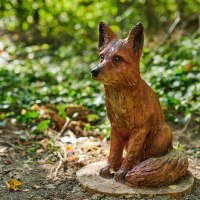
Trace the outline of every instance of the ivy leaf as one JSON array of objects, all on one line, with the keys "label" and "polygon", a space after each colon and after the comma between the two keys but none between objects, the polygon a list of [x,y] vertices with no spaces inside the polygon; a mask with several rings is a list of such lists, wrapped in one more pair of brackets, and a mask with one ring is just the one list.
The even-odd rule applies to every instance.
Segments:
[{"label": "ivy leaf", "polygon": [[99,116],[95,114],[88,114],[87,117],[88,122],[93,123],[97,122],[99,120]]},{"label": "ivy leaf", "polygon": [[38,117],[38,113],[34,111],[30,111],[26,113],[26,118],[31,119],[37,118]]},{"label": "ivy leaf", "polygon": [[50,122],[50,120],[44,120],[42,121],[38,124],[37,129],[38,131],[42,131],[46,130],[49,126]]}]

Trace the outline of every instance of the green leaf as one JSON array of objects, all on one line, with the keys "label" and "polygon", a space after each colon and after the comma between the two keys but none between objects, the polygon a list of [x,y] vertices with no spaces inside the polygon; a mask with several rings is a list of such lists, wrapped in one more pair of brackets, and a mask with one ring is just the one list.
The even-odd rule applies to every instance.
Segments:
[{"label": "green leaf", "polygon": [[95,114],[88,114],[87,117],[88,122],[93,123],[98,121],[99,120],[99,116]]},{"label": "green leaf", "polygon": [[32,119],[37,118],[38,117],[38,113],[34,111],[31,111],[27,112],[25,116],[27,117],[25,118]]},{"label": "green leaf", "polygon": [[50,120],[44,120],[40,122],[37,127],[37,130],[42,131],[46,130],[49,126],[50,122]]},{"label": "green leaf", "polygon": [[33,146],[27,149],[28,154],[34,154],[40,147],[40,145],[36,145],[34,146]]},{"label": "green leaf", "polygon": [[66,110],[67,105],[59,105],[56,107],[58,110],[58,112],[61,117],[66,118],[66,113],[65,108]]}]

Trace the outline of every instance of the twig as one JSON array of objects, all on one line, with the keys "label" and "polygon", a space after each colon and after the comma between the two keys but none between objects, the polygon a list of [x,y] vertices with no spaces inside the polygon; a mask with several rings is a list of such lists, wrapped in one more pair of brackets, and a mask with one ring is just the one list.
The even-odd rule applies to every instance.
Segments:
[{"label": "twig", "polygon": [[179,129],[175,131],[176,133],[180,134],[184,133],[187,129],[191,121],[191,116],[190,116],[187,121],[185,125],[182,129]]},{"label": "twig", "polygon": [[60,144],[63,155],[63,161],[65,162],[67,158],[67,154],[66,149],[64,144],[60,142],[59,144]]},{"label": "twig", "polygon": [[186,131],[191,121],[191,116],[190,116],[187,121],[184,127],[182,127],[184,128],[179,131],[182,132],[182,133]]},{"label": "twig", "polygon": [[[58,171],[61,167],[66,161],[67,159],[67,155],[65,147],[63,143],[59,142],[58,143],[58,144],[60,147],[61,152],[58,152],[59,161],[58,165],[55,170],[54,175],[54,180],[55,178],[56,180]],[[63,157],[62,155],[63,153]]]},{"label": "twig", "polygon": [[170,37],[171,35],[174,31],[177,25],[181,19],[180,15],[178,15],[173,22],[168,31],[160,45],[160,47],[164,45]]},{"label": "twig", "polygon": [[[58,178],[57,177],[58,171],[61,167],[66,161],[67,159],[67,155],[65,147],[63,143],[59,142],[57,142],[57,143],[60,148],[60,152],[58,152],[59,161],[58,165],[55,170],[54,175],[54,179]],[[62,135],[64,131],[67,127],[69,124],[70,120],[67,116],[65,123],[62,128],[60,132],[59,132],[57,136],[58,136],[58,137]],[[63,157],[62,155],[63,153]]]},{"label": "twig", "polygon": [[20,150],[24,150],[24,149],[13,144],[9,142],[0,142],[1,143],[3,143],[13,147]]},{"label": "twig", "polygon": [[63,163],[63,158],[61,154],[60,155],[60,151],[59,153],[58,151],[59,163],[55,170],[54,174],[54,178],[57,178],[57,175],[58,171],[62,165]]},{"label": "twig", "polygon": [[58,134],[58,136],[62,135],[64,131],[67,127],[69,124],[70,120],[67,116],[65,123],[62,128],[61,130]]},{"label": "twig", "polygon": [[32,140],[31,134],[30,133],[28,129],[25,131],[29,139]]}]

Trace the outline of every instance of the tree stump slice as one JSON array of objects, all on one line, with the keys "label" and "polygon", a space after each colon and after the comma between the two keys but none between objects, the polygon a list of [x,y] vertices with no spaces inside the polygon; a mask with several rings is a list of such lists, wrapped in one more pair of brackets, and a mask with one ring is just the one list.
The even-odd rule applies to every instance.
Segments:
[{"label": "tree stump slice", "polygon": [[151,197],[158,195],[169,195],[172,197],[178,197],[183,195],[186,193],[191,192],[194,181],[194,179],[193,175],[189,172],[181,179],[172,185],[150,188],[149,187],[141,188],[132,187],[126,184],[123,184],[116,182],[112,179],[107,179],[100,176],[99,175],[99,170],[105,166],[106,165],[106,161],[99,161],[87,165],[79,170],[78,170],[76,174],[79,181],[84,188],[89,192],[94,194],[95,193],[99,193],[106,194],[111,196],[130,195],[134,195],[138,194],[142,196],[146,196]]}]

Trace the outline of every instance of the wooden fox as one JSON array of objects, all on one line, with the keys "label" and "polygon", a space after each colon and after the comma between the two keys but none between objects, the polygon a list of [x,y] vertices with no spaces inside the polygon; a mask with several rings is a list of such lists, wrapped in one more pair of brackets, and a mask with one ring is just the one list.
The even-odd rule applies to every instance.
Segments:
[{"label": "wooden fox", "polygon": [[[102,177],[110,177],[114,172],[114,180],[121,182],[125,181],[134,186],[159,186],[172,183],[187,173],[188,163],[188,159],[183,156],[180,152],[173,150],[172,143],[172,131],[165,121],[161,107],[158,99],[150,87],[140,76],[140,72],[139,63],[142,52],[144,36],[143,31],[143,25],[140,23],[136,24],[129,33],[127,39],[118,39],[117,35],[112,31],[110,27],[103,22],[99,23],[99,38],[100,60],[100,64],[91,71],[93,78],[98,81],[104,84],[105,94],[105,99],[108,117],[111,124],[111,136],[110,153],[108,159],[108,164],[99,172]],[[123,150],[126,149],[126,155],[123,159]]]}]

